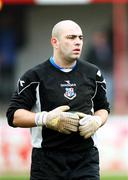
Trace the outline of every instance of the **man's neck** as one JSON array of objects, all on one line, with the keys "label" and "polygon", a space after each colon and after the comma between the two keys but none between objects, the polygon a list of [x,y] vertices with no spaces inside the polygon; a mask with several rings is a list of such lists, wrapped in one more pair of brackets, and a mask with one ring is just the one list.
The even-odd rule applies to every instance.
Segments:
[{"label": "man's neck", "polygon": [[75,60],[71,62],[64,59],[59,59],[53,56],[54,63],[63,68],[65,68],[65,69],[74,67],[76,63],[76,60]]}]

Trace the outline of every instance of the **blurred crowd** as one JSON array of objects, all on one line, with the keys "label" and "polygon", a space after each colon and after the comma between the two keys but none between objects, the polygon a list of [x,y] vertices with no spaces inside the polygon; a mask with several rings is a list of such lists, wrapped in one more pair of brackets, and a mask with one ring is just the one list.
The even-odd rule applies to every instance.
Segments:
[{"label": "blurred crowd", "polygon": [[3,8],[0,14],[0,103],[3,103],[1,104],[8,102],[9,99],[14,89],[14,81],[15,75],[16,59],[17,51],[21,48],[24,42],[23,33],[23,26],[22,22],[23,13],[23,9],[22,7],[18,8],[15,6],[9,7],[9,9],[8,6]]}]

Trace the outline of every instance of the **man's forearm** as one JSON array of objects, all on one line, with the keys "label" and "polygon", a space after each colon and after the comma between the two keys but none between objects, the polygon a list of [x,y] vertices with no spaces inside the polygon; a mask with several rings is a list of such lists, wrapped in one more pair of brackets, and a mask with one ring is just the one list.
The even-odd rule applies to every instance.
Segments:
[{"label": "man's forearm", "polygon": [[93,114],[96,116],[100,116],[100,117],[102,121],[102,125],[100,126],[104,125],[107,120],[108,116],[108,111],[104,109],[102,109],[97,111]]},{"label": "man's forearm", "polygon": [[35,113],[29,111],[24,109],[19,109],[15,111],[13,119],[13,124],[17,127],[21,127],[26,128],[35,127],[36,126],[35,121]]}]

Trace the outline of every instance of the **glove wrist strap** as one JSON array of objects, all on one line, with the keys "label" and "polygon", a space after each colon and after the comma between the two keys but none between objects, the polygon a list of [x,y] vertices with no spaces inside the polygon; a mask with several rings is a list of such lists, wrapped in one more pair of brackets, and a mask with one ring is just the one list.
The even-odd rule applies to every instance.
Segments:
[{"label": "glove wrist strap", "polygon": [[47,112],[45,111],[41,112],[36,113],[35,118],[35,122],[36,126],[41,126],[46,125],[46,120]]}]

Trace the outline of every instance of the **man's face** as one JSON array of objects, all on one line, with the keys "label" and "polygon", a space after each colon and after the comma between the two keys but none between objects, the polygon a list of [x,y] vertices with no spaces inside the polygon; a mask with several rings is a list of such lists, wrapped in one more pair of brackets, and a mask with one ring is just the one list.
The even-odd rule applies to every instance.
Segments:
[{"label": "man's face", "polygon": [[69,61],[73,61],[80,57],[82,49],[83,43],[83,35],[81,29],[79,27],[75,26],[76,27],[68,27],[60,33],[59,40],[58,39],[59,43],[58,50],[61,57],[61,58],[65,59]]}]

